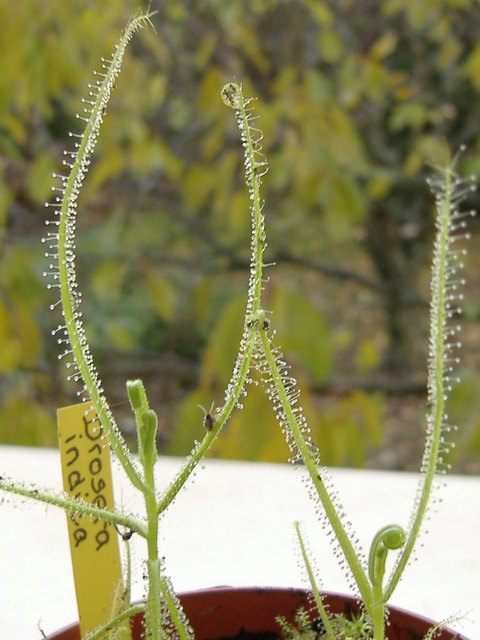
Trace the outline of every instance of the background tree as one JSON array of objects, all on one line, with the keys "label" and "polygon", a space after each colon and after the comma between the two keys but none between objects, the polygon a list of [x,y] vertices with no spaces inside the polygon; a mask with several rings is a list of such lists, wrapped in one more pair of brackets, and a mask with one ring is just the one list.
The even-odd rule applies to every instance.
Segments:
[{"label": "background tree", "polygon": [[[464,173],[479,173],[480,9],[474,0],[409,1],[391,0],[251,0],[227,3],[221,0],[154,0],[156,33],[143,32],[133,44],[100,137],[99,146],[79,207],[79,271],[89,338],[110,396],[125,404],[124,378],[143,377],[160,415],[160,435],[168,451],[182,453],[202,426],[201,402],[208,409],[231,372],[234,345],[240,332],[242,292],[247,277],[249,232],[248,204],[235,125],[218,95],[223,83],[234,78],[243,83],[245,94],[255,95],[270,170],[263,180],[269,243],[265,260],[277,263],[268,286],[269,301],[288,357],[305,390],[301,401],[328,462],[417,468],[418,452],[405,448],[402,435],[421,425],[425,397],[426,301],[434,206],[425,181],[430,165],[443,163],[450,149],[468,144],[459,166]],[[76,130],[75,114],[100,57],[109,53],[121,26],[138,5],[132,0],[106,0],[101,3],[24,0],[15,4],[0,0],[1,39],[0,110],[0,441],[53,444],[55,406],[75,400],[58,367],[56,342],[48,335],[56,321],[47,308],[52,301],[40,275],[49,268],[40,242],[53,169],[57,172],[68,132]],[[478,223],[474,223],[468,259],[469,283],[464,305],[465,372],[452,397],[454,417],[462,422],[460,463],[465,470],[478,470],[480,390],[478,346]],[[266,403],[253,386],[245,405],[218,444],[216,455],[283,460],[286,453]],[[117,407],[125,431],[133,429],[126,406]]]}]

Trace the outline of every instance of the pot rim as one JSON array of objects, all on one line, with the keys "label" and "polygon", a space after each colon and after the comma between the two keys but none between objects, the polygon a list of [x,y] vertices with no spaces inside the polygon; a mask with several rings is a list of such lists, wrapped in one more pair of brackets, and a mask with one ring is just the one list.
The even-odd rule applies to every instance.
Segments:
[{"label": "pot rim", "polygon": [[[268,598],[270,596],[297,597],[300,603],[312,592],[307,588],[264,586],[260,587],[219,585],[205,588],[181,591],[177,594],[180,600],[186,599],[191,605],[196,600],[200,601],[206,596],[212,598],[212,605],[225,602],[234,594],[247,598],[264,595]],[[388,605],[388,610],[393,616],[396,626],[403,626],[414,621],[426,629],[439,623],[425,616],[394,605]],[[322,590],[322,594],[326,596],[326,601],[334,613],[350,608],[359,609],[360,599],[352,595],[334,591]],[[74,622],[47,636],[47,640],[72,640],[79,637],[79,622]],[[442,634],[441,638],[445,637],[451,640],[470,640],[465,636],[461,635],[445,625],[441,630]],[[279,610],[278,615],[283,613]]]}]

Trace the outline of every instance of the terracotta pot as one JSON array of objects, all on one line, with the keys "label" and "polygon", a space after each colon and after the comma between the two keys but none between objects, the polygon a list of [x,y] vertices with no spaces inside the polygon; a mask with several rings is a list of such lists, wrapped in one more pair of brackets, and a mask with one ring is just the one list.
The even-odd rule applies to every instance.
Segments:
[{"label": "terracotta pot", "polygon": [[[268,633],[262,636],[263,640],[267,640],[280,630],[275,620],[276,616],[282,615],[292,622],[296,611],[301,606],[307,606],[308,592],[303,590],[275,588],[245,588],[219,587],[204,590],[179,594],[180,599],[193,628],[197,640],[224,640],[236,636],[241,632],[245,640],[245,633]],[[394,607],[390,607],[390,625],[387,633],[388,640],[423,640],[425,634],[434,623],[430,620]],[[336,594],[326,594],[326,600],[331,612],[342,612],[347,614],[359,608],[352,597]],[[80,640],[78,622],[49,636],[47,640]],[[132,619],[133,640],[140,640],[143,628],[140,615]],[[444,630],[437,636],[437,640],[469,640],[450,630]]]}]

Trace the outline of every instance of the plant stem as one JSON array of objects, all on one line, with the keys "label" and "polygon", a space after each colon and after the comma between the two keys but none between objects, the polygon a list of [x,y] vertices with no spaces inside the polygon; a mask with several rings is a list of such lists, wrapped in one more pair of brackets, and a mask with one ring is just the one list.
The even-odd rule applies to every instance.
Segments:
[{"label": "plant stem", "polygon": [[236,405],[240,397],[247,378],[251,360],[254,350],[255,341],[254,336],[250,336],[246,345],[245,350],[239,361],[237,361],[236,372],[233,382],[232,391],[219,413],[215,415],[215,419],[212,429],[205,434],[201,442],[197,445],[192,453],[187,458],[177,475],[158,501],[157,508],[157,513],[160,514],[169,506],[199,462],[203,459],[208,449],[224,425],[228,420]]},{"label": "plant stem", "polygon": [[[158,513],[162,513],[173,500],[226,422],[237,404],[244,388],[250,367],[252,357],[255,352],[257,339],[254,327],[250,324],[252,320],[257,320],[260,312],[263,268],[263,251],[265,246],[264,227],[264,218],[260,199],[261,173],[256,169],[266,170],[266,162],[261,153],[259,141],[253,138],[246,108],[250,101],[244,99],[240,84],[231,83],[225,86],[231,89],[234,101],[226,104],[234,109],[244,149],[244,159],[247,185],[251,203],[252,233],[250,267],[250,272],[243,332],[240,342],[240,346],[232,375],[227,387],[224,404],[216,414],[212,429],[204,435],[203,439],[195,448],[173,481],[158,501]],[[224,96],[225,87],[221,91]]]},{"label": "plant stem", "polygon": [[295,522],[295,528],[301,551],[303,560],[308,576],[317,608],[329,640],[335,640],[335,636],[327,613],[319,591],[317,587],[315,579],[300,529],[299,522]]},{"label": "plant stem", "polygon": [[350,539],[344,528],[340,518],[327,490],[320,476],[318,468],[309,448],[288,398],[277,364],[276,359],[272,351],[271,342],[266,331],[259,331],[263,349],[270,371],[277,395],[280,401],[287,421],[300,455],[310,476],[328,519],[334,531],[340,547],[354,577],[367,610],[371,609],[373,598],[372,589],[367,576],[354,549]]},{"label": "plant stem", "polygon": [[118,627],[123,622],[130,619],[130,617],[145,610],[145,603],[139,603],[131,606],[121,612],[93,632],[86,635],[85,640],[104,640],[106,633]]},{"label": "plant stem", "polygon": [[158,557],[158,520],[157,505],[155,495],[153,465],[149,465],[144,469],[146,488],[144,494],[147,516],[147,522],[148,534],[147,538],[148,556],[147,564],[148,578],[148,590],[146,612],[146,627],[149,631],[153,640],[159,640],[163,637],[162,620],[162,612],[160,578],[160,561]]},{"label": "plant stem", "polygon": [[79,115],[80,119],[86,120],[86,126],[77,148],[72,157],[69,176],[63,181],[63,195],[60,212],[60,219],[54,222],[58,227],[58,266],[60,289],[60,295],[65,325],[76,367],[84,382],[84,387],[90,398],[99,419],[107,434],[110,443],[132,483],[138,489],[142,490],[143,482],[115,422],[103,392],[90,352],[80,314],[77,310],[80,300],[76,287],[75,258],[75,220],[78,195],[90,162],[90,157],[94,149],[105,110],[116,79],[120,71],[123,58],[127,45],[134,33],[148,21],[151,14],[143,14],[132,17],[117,44],[109,64],[103,64],[105,73],[101,82],[97,81],[90,92],[93,99],[88,119]]},{"label": "plant stem", "polygon": [[429,396],[432,406],[431,412],[427,417],[427,440],[422,465],[422,482],[412,516],[406,542],[394,568],[385,591],[385,599],[390,598],[410,557],[421,528],[429,501],[438,464],[443,422],[445,417],[444,410],[446,395],[444,376],[445,350],[447,339],[448,310],[449,306],[446,297],[447,271],[452,205],[453,175],[451,169],[447,168],[444,174],[445,179],[441,200],[437,199],[437,231],[432,269],[432,295],[430,315],[431,320],[430,331],[430,357],[428,381]]},{"label": "plant stem", "polygon": [[174,592],[168,579],[162,576],[160,578],[160,585],[167,609],[174,626],[179,635],[180,640],[193,640],[193,636],[187,619],[180,603]]},{"label": "plant stem", "polygon": [[129,515],[119,512],[97,507],[96,505],[61,494],[58,494],[50,490],[42,490],[35,487],[30,487],[4,479],[0,479],[0,486],[1,490],[25,497],[46,504],[58,507],[70,513],[74,513],[105,521],[118,526],[123,526],[134,531],[146,539],[147,535],[147,530],[144,523],[141,522]]}]

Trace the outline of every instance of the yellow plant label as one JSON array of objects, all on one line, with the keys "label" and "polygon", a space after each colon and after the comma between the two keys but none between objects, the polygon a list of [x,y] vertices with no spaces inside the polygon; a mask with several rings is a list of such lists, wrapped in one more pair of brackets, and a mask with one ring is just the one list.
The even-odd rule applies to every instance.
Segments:
[{"label": "yellow plant label", "polygon": [[[121,587],[122,573],[118,537],[113,525],[99,519],[67,513],[68,527],[72,562],[81,632],[82,636],[110,619],[115,609]],[[113,509],[113,490],[109,447],[103,430],[96,416],[93,421],[90,414],[86,414],[88,405],[83,403],[58,409],[57,413],[59,440],[64,490],[70,495],[95,504],[99,507]]]}]

